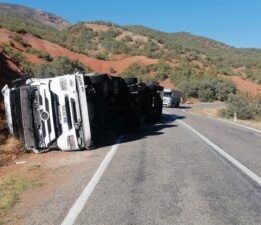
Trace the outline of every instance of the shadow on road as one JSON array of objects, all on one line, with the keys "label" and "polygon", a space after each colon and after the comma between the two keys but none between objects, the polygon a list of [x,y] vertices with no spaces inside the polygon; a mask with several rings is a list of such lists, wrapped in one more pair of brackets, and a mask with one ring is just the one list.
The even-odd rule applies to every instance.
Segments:
[{"label": "shadow on road", "polygon": [[189,106],[183,105],[178,108],[179,109],[189,109],[193,107],[191,106]]},{"label": "shadow on road", "polygon": [[179,126],[177,125],[175,125],[171,123],[177,119],[183,119],[186,117],[172,115],[164,114],[163,115],[162,120],[157,122],[158,123],[148,123],[144,125],[140,128],[138,132],[126,134],[124,139],[122,142],[122,143],[131,142],[137,140],[143,139],[148,137],[151,136],[159,135],[163,135],[164,133],[163,129],[167,129]]},{"label": "shadow on road", "polygon": [[[178,119],[184,119],[187,117],[173,114],[163,114],[162,119],[156,122],[152,122],[143,124],[139,129],[138,131],[133,132],[124,134],[124,137],[121,143],[126,143],[142,139],[147,138],[151,136],[162,135],[164,134],[163,130],[179,126],[171,123]],[[109,139],[106,144],[104,143],[103,145],[94,147],[94,148],[90,150],[94,150],[101,147],[109,147],[115,144],[116,139]]]}]

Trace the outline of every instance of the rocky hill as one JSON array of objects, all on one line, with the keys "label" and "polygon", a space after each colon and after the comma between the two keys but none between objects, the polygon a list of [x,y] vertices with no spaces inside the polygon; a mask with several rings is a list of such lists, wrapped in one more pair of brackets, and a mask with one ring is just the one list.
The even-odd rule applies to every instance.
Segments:
[{"label": "rocky hill", "polygon": [[[0,52],[19,68],[21,72],[28,71],[34,76],[44,76],[53,75],[69,71],[76,65],[88,70],[110,73],[115,75],[130,76],[138,76],[141,80],[150,81],[156,80],[166,85],[176,84],[181,87],[186,80],[190,84],[207,79],[221,79],[232,80],[237,86],[254,94],[261,93],[261,49],[238,49],[210,39],[193,35],[188,33],[167,33],[140,26],[120,26],[116,24],[101,21],[91,22],[84,22],[71,25],[65,20],[55,15],[21,6],[6,4],[0,4]],[[71,67],[66,67],[61,64],[67,62],[64,58],[70,60]],[[0,77],[6,76],[0,71]],[[2,61],[6,60],[0,55]],[[9,80],[5,78],[0,80]]]},{"label": "rocky hill", "polygon": [[34,23],[36,24],[49,26],[59,30],[61,30],[71,25],[70,24],[70,23],[64,19],[58,16],[51,13],[45,12],[41,10],[37,10],[33,9],[23,6],[11,4],[0,3],[0,18],[3,19],[14,19],[22,21],[20,22]]}]

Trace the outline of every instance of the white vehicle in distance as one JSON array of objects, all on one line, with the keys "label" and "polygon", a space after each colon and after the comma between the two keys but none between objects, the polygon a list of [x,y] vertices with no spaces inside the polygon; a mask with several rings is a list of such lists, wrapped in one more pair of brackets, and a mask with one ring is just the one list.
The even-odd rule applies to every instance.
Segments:
[{"label": "white vehicle in distance", "polygon": [[182,96],[180,91],[169,89],[164,88],[163,95],[163,106],[166,107],[178,107],[180,106],[181,98]]}]

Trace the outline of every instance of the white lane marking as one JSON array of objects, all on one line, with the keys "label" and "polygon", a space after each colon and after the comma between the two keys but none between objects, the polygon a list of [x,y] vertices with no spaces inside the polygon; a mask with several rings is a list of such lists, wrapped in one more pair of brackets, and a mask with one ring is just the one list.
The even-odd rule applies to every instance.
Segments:
[{"label": "white lane marking", "polygon": [[[233,122],[218,118],[215,118],[207,116],[205,117],[215,120],[221,121],[232,124],[233,125],[234,125],[248,129],[256,132],[261,133],[261,130],[257,129],[247,126],[239,124]],[[204,117],[193,112],[186,111],[185,109],[181,110],[186,113],[189,113],[194,115]]]},{"label": "white lane marking", "polygon": [[73,225],[79,215],[84,207],[87,201],[95,187],[99,181],[110,162],[115,154],[124,136],[120,136],[105,157],[93,176],[90,181],[81,194],[70,209],[67,215],[63,221],[61,225]]},{"label": "white lane marking", "polygon": [[186,123],[185,122],[178,119],[177,121],[184,126],[190,130],[195,134],[202,140],[212,148],[223,157],[231,163],[240,170],[246,175],[250,178],[261,187],[261,178],[256,174],[241,163],[223,150],[218,146],[212,142],[196,130]]}]

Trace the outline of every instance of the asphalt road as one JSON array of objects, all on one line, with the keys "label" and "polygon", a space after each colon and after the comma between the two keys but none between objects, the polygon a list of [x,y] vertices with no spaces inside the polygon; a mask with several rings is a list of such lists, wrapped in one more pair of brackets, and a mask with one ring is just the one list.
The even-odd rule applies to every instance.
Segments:
[{"label": "asphalt road", "polygon": [[[163,121],[158,124],[144,126],[139,133],[126,135],[104,173],[74,223],[76,225],[143,225],[157,224],[198,225],[261,225],[261,190],[258,186],[205,143],[172,116],[165,115]],[[257,174],[261,176],[261,133],[252,131],[223,122],[192,115],[184,112],[180,109],[166,109],[167,112],[174,115],[178,118],[191,126]],[[57,225],[62,223],[70,208],[87,184],[95,171],[106,154],[110,151],[110,146],[101,150],[97,150],[97,155],[73,178],[57,192],[44,202],[28,219],[26,224],[44,224]]]}]

